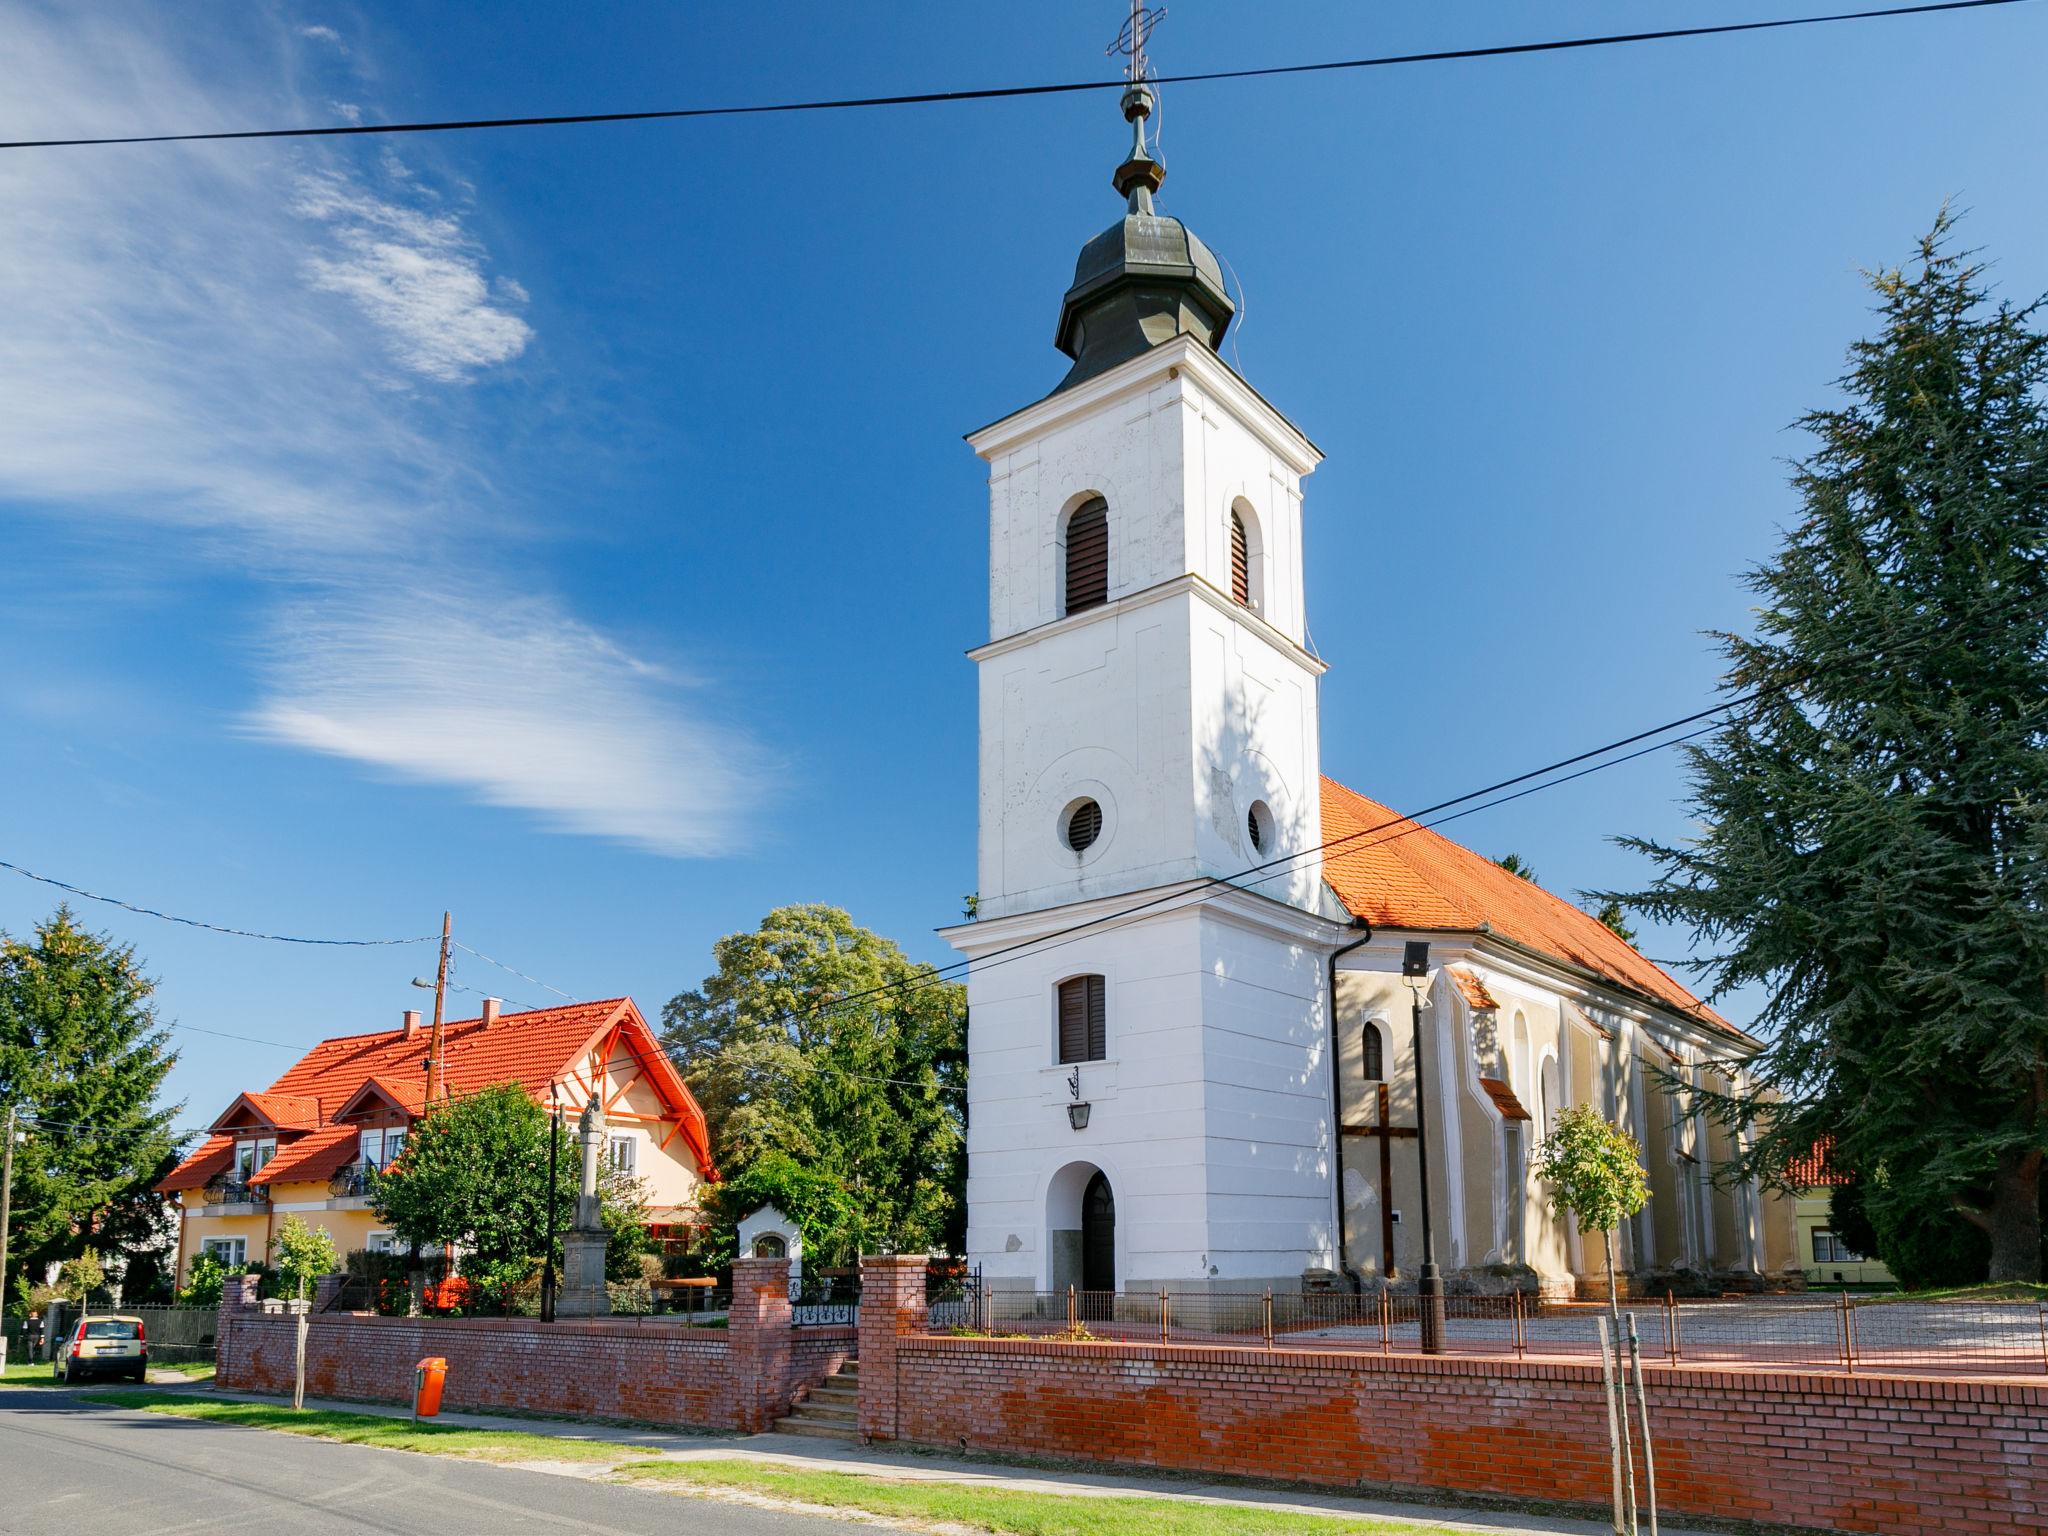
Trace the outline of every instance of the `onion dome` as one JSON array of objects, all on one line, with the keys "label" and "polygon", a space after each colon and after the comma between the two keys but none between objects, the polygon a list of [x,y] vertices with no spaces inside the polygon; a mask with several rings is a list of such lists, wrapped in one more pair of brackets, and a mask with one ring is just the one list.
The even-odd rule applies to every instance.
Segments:
[{"label": "onion dome", "polygon": [[1180,220],[1156,213],[1152,201],[1166,174],[1145,143],[1144,122],[1155,106],[1152,90],[1141,82],[1123,92],[1122,111],[1134,130],[1130,154],[1114,173],[1114,186],[1127,201],[1126,215],[1087,243],[1080,254],[1073,283],[1064,297],[1055,342],[1074,361],[1055,394],[1180,335],[1195,335],[1214,351],[1234,315],[1217,258]]}]

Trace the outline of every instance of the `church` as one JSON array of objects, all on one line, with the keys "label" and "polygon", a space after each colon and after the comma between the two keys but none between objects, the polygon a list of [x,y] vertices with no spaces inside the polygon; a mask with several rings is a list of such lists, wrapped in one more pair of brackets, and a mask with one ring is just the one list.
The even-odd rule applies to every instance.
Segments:
[{"label": "church", "polygon": [[1604,1286],[1601,1244],[1551,1213],[1533,1155],[1560,1108],[1589,1103],[1638,1138],[1654,1196],[1620,1234],[1620,1264],[1637,1287],[1694,1277],[1717,1288],[1760,1286],[1797,1273],[1791,1202],[1715,1176],[1733,1151],[1725,1131],[1670,1092],[1673,1082],[1720,1086],[1759,1045],[1596,919],[1536,885],[1324,776],[1319,747],[1320,659],[1306,643],[1304,485],[1321,451],[1218,354],[1234,312],[1216,256],[1184,223],[1154,208],[1164,171],[1146,140],[1154,93],[1140,80],[1122,94],[1132,148],[1113,176],[1125,213],[1082,248],[1055,335],[1071,366],[1047,396],[969,435],[989,479],[989,635],[971,654],[979,673],[979,897],[976,920],[945,931],[969,969],[968,1252],[991,1289],[1030,1291],[1413,1286],[1422,1259],[1425,1195],[1435,1256],[1451,1289],[1519,1286],[1561,1296]]}]

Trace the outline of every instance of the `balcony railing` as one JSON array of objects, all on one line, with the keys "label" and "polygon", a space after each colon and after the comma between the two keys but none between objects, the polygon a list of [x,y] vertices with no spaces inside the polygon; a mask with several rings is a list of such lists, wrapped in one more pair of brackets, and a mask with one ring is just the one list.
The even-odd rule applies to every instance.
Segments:
[{"label": "balcony railing", "polygon": [[339,1199],[366,1196],[374,1193],[379,1177],[379,1171],[373,1164],[362,1162],[349,1165],[336,1172],[328,1183],[330,1197]]},{"label": "balcony railing", "polygon": [[253,1185],[243,1179],[218,1179],[205,1186],[202,1194],[206,1205],[258,1207],[269,1204],[269,1194],[265,1187]]}]

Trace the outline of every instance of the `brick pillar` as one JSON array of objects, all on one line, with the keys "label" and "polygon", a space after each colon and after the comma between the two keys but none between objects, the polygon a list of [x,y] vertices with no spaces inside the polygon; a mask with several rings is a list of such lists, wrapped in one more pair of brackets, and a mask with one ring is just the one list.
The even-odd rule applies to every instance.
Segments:
[{"label": "brick pillar", "polygon": [[238,1319],[256,1312],[259,1305],[259,1277],[254,1275],[232,1275],[224,1280],[216,1327],[216,1380],[219,1385],[229,1387],[241,1385],[238,1375],[241,1363],[237,1351],[238,1340],[235,1324]]},{"label": "brick pillar", "polygon": [[927,1259],[921,1255],[864,1256],[860,1262],[862,1291],[859,1315],[859,1428],[864,1437],[878,1440],[896,1438],[898,1429],[897,1376],[897,1340],[927,1331],[926,1279]]},{"label": "brick pillar", "polygon": [[788,1259],[743,1257],[734,1259],[727,1343],[734,1427],[744,1433],[761,1433],[788,1410],[792,1326]]},{"label": "brick pillar", "polygon": [[311,1310],[314,1314],[325,1312],[337,1297],[349,1277],[343,1273],[332,1273],[317,1278],[313,1292]]}]

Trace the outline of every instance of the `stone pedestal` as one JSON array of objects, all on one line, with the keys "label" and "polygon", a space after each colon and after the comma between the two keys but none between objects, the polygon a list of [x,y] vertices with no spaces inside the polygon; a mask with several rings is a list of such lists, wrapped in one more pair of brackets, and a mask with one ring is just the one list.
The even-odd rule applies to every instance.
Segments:
[{"label": "stone pedestal", "polygon": [[605,1286],[605,1261],[608,1238],[602,1227],[595,1230],[577,1227],[562,1236],[563,1272],[556,1299],[557,1317],[582,1317],[606,1315],[610,1310],[609,1296]]}]

